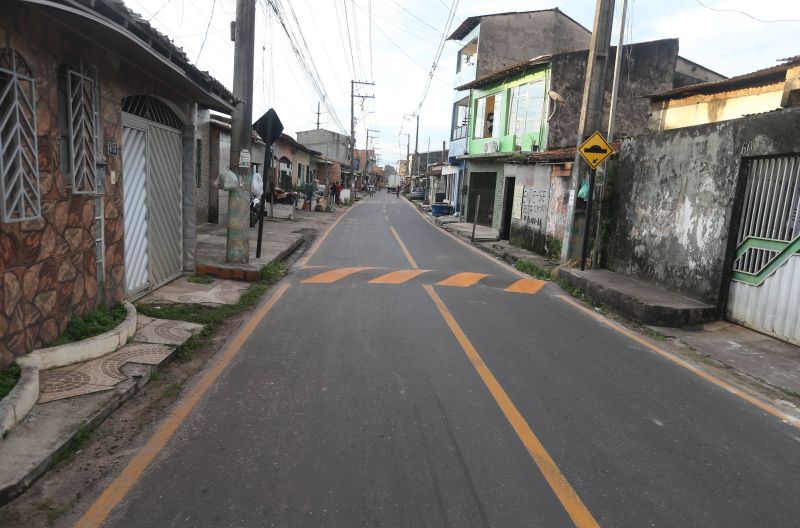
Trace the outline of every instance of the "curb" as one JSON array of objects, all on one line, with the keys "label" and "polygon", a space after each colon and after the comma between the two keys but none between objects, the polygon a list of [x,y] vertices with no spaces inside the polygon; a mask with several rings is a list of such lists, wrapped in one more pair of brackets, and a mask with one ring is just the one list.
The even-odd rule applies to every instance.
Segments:
[{"label": "curb", "polygon": [[[213,276],[221,279],[234,280],[240,280],[248,282],[257,282],[260,278],[260,270],[245,269],[234,266],[201,264],[196,264],[196,274]],[[278,254],[277,257],[269,262],[281,262],[285,260],[301,247],[308,239],[303,235]]]},{"label": "curb", "polygon": [[34,482],[51,468],[56,460],[69,450],[74,438],[82,431],[92,431],[117,409],[132,397],[149,382],[150,375],[140,380],[129,378],[129,386],[124,388],[117,386],[119,392],[107,401],[105,405],[93,415],[74,425],[71,431],[54,450],[40,460],[20,479],[16,482],[0,489],[0,507],[8,503],[28,489]]},{"label": "curb", "polygon": [[96,336],[76,342],[58,346],[35,350],[17,360],[18,365],[35,367],[39,370],[45,370],[99,358],[113,351],[126,344],[129,338],[133,336],[136,331],[137,321],[137,313],[135,307],[127,301],[123,301],[127,314],[124,321],[112,330]]},{"label": "curb", "polygon": [[39,394],[39,368],[31,366],[21,366],[21,375],[16,385],[0,402],[0,436],[3,436],[25,417],[35,405],[38,400]]},{"label": "curb", "polygon": [[0,401],[0,435],[4,435],[25,418],[37,403],[39,396],[39,371],[68,365],[98,358],[116,350],[127,343],[128,339],[135,334],[137,326],[137,311],[131,303],[124,302],[127,314],[123,322],[111,331],[80,341],[59,346],[35,350],[17,360],[17,364],[21,366],[21,376],[17,384],[7,396]]}]

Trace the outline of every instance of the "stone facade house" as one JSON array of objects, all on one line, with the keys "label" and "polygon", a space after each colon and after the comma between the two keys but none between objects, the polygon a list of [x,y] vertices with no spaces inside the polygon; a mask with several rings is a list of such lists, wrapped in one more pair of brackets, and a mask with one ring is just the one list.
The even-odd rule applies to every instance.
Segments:
[{"label": "stone facade house", "polygon": [[185,54],[117,0],[100,0],[93,2],[7,0],[0,14],[0,140],[3,146],[0,163],[0,370],[16,357],[55,339],[75,315],[136,295],[194,267],[195,111],[200,106],[231,113],[234,97],[222,85],[190,64]]}]

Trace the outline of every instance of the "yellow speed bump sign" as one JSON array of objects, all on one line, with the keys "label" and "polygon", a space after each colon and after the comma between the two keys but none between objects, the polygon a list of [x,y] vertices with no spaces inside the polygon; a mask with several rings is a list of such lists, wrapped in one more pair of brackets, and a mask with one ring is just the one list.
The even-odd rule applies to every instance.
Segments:
[{"label": "yellow speed bump sign", "polygon": [[600,132],[596,131],[577,149],[583,158],[592,169],[596,169],[601,164],[610,156],[613,154],[613,149],[607,142]]}]

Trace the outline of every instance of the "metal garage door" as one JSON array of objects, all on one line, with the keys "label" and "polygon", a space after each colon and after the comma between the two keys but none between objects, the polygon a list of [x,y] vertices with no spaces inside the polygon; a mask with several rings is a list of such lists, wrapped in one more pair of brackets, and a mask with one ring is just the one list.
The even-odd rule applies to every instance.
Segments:
[{"label": "metal garage door", "polygon": [[800,155],[748,160],[748,179],[741,214],[727,313],[728,318],[744,325],[800,345]]},{"label": "metal garage door", "polygon": [[156,287],[179,275],[182,270],[182,202],[181,137],[179,131],[124,113],[123,142],[123,175],[125,242],[126,286],[128,295]]}]

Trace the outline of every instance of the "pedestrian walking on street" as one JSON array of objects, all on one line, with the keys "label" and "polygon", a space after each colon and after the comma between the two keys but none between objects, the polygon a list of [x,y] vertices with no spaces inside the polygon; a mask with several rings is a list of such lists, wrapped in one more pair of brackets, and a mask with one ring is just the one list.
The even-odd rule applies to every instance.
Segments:
[{"label": "pedestrian walking on street", "polygon": [[331,201],[333,205],[338,205],[338,203],[337,188],[336,183],[332,183],[332,184],[329,191],[329,201]]}]

